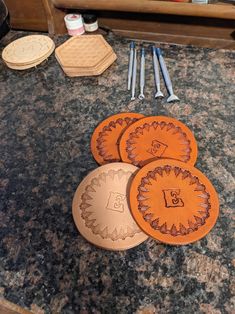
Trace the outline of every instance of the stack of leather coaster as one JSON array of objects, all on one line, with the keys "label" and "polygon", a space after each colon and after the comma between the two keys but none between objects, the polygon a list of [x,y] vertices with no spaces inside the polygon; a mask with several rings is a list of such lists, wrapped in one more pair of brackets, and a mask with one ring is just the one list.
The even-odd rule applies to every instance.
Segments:
[{"label": "stack of leather coaster", "polygon": [[57,48],[56,47],[55,54],[56,58],[66,75],[71,77],[80,76],[94,76],[102,74],[117,58],[112,48],[105,40],[102,35],[85,35],[81,36],[77,36],[73,37]]},{"label": "stack of leather coaster", "polygon": [[145,117],[141,114],[133,113],[121,113],[110,117],[99,124],[92,135],[91,144],[91,150],[94,157],[101,166],[89,173],[77,188],[73,201],[73,215],[75,223],[79,231],[88,241],[102,248],[113,250],[122,250],[131,248],[146,240],[149,236],[163,243],[175,245],[184,245],[197,241],[206,235],[215,225],[219,212],[219,202],[217,194],[212,184],[202,172],[194,167],[198,153],[196,141],[193,134],[187,126],[178,120],[163,116],[157,116]]},{"label": "stack of leather coaster", "polygon": [[2,57],[7,66],[12,69],[19,70],[23,70],[28,69],[34,67],[38,65],[48,58],[53,52],[55,48],[55,45],[52,39],[47,36],[43,35],[29,35],[31,36],[26,36],[18,39],[9,44],[7,47],[5,47],[2,53]]}]

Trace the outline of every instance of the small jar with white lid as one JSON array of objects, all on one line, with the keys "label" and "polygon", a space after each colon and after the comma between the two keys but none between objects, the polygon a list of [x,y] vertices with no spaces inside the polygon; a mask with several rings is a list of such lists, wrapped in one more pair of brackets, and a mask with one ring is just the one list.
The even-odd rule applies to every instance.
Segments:
[{"label": "small jar with white lid", "polygon": [[68,30],[68,34],[71,36],[74,36],[81,35],[85,32],[83,22],[82,16],[79,14],[69,14],[64,17],[64,18],[67,30]]},{"label": "small jar with white lid", "polygon": [[86,32],[93,32],[97,30],[98,30],[98,23],[96,15],[92,14],[85,14],[83,15],[84,27]]}]

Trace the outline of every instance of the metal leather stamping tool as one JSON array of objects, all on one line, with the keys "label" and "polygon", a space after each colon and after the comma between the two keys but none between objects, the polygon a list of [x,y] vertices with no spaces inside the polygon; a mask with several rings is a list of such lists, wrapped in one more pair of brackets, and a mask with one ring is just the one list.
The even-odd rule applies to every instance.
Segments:
[{"label": "metal leather stamping tool", "polygon": [[179,101],[179,99],[174,93],[171,81],[166,65],[160,48],[156,48],[156,53],[158,57],[159,62],[161,67],[162,72],[166,86],[169,93],[169,97],[167,98],[167,102]]},{"label": "metal leather stamping tool", "polygon": [[135,93],[136,83],[137,67],[137,52],[135,47],[134,49],[134,57],[133,64],[132,79],[132,93],[131,100],[135,100]]},{"label": "metal leather stamping tool", "polygon": [[141,48],[141,57],[140,74],[140,93],[138,98],[141,100],[143,100],[145,97],[144,93],[145,79],[145,49],[143,48]]},{"label": "metal leather stamping tool", "polygon": [[152,53],[153,61],[154,73],[155,83],[156,89],[155,98],[163,98],[164,96],[160,89],[160,78],[158,62],[156,54],[156,51],[154,46],[152,46]]},{"label": "metal leather stamping tool", "polygon": [[134,53],[135,43],[132,41],[130,45],[130,53],[129,60],[128,75],[128,88],[126,89],[130,90],[131,88],[131,82],[132,78],[133,66]]}]

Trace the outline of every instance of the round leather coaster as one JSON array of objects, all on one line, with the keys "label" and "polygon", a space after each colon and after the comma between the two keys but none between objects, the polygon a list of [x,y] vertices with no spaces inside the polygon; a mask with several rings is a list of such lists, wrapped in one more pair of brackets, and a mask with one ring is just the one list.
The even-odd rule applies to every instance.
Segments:
[{"label": "round leather coaster", "polygon": [[90,242],[100,247],[111,250],[125,250],[138,245],[149,237],[139,229],[132,216],[127,201],[127,192],[134,173],[139,169],[132,165],[123,163],[111,163],[97,168],[87,175],[78,187],[75,193],[72,206],[73,217],[76,225],[80,233]]},{"label": "round leather coaster", "polygon": [[136,166],[142,166],[158,158],[170,158],[178,160],[194,165],[197,158],[197,144],[193,134],[186,125],[175,119],[163,116],[152,116],[150,117],[146,117],[134,123],[126,129],[121,138],[119,147],[121,158],[124,162],[131,163]]},{"label": "round leather coaster", "polygon": [[162,159],[151,162],[138,171],[131,184],[130,191],[130,206],[134,218],[142,230],[150,236],[162,242],[175,245],[181,245],[190,243],[198,240],[205,236],[212,228],[215,224],[219,213],[219,202],[217,194],[213,186],[204,174],[194,167],[179,161],[167,159]]},{"label": "round leather coaster", "polygon": [[4,49],[2,53],[2,57],[4,61],[12,66],[25,66],[37,63],[38,62],[47,58],[49,52],[53,53],[55,45],[52,39],[47,36],[43,35],[28,35],[30,36],[25,36],[16,40],[11,43],[6,47]]},{"label": "round leather coaster", "polygon": [[42,58],[37,61],[37,62],[25,65],[21,66],[23,65],[17,65],[6,62],[5,62],[8,67],[15,70],[24,70],[29,69],[35,67],[40,64],[44,61],[53,53],[54,49],[54,47],[52,47],[52,49]]},{"label": "round leather coaster", "polygon": [[91,149],[94,159],[100,164],[104,164],[112,162],[117,162],[121,160],[118,147],[120,138],[122,134],[131,124],[144,117],[144,115],[137,113],[121,113],[111,116],[100,123],[95,130],[92,136],[91,141]]}]

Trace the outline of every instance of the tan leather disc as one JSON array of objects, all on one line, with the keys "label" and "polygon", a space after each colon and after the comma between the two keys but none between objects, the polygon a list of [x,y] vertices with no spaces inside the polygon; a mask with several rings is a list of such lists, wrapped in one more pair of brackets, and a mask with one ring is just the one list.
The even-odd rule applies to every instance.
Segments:
[{"label": "tan leather disc", "polygon": [[134,218],[143,231],[155,239],[168,244],[181,245],[190,243],[198,240],[205,236],[213,227],[216,222],[219,212],[219,202],[217,194],[213,186],[206,176],[197,169],[185,163],[175,160],[163,159],[151,162],[138,171],[131,184],[130,193],[130,206]]},{"label": "tan leather disc", "polygon": [[90,242],[100,247],[111,250],[125,250],[138,245],[148,238],[146,234],[142,232],[135,222],[131,214],[127,200],[127,192],[134,173],[139,169],[134,166],[124,163],[110,163],[94,170],[85,177],[78,187],[75,193],[72,206],[73,217],[76,225],[80,233]]},{"label": "tan leather disc", "polygon": [[119,153],[119,141],[120,137],[125,130],[134,122],[145,116],[138,113],[129,113],[121,113],[111,116],[100,123],[95,130],[92,136],[91,143],[91,149],[94,159],[100,164],[105,164],[111,162],[117,162],[121,160]]},{"label": "tan leather disc", "polygon": [[4,49],[2,53],[2,57],[4,61],[12,66],[25,66],[37,63],[41,60],[41,63],[45,59],[54,51],[55,45],[52,39],[47,36],[43,35],[29,35],[20,38],[12,42],[7,46]]},{"label": "tan leather disc", "polygon": [[129,162],[136,166],[142,166],[149,162],[159,158],[170,158],[175,159],[194,165],[197,158],[197,143],[192,133],[186,125],[175,119],[164,116],[149,116],[151,117],[146,117],[134,123],[126,129],[121,138],[119,147],[121,159],[125,162]]}]

